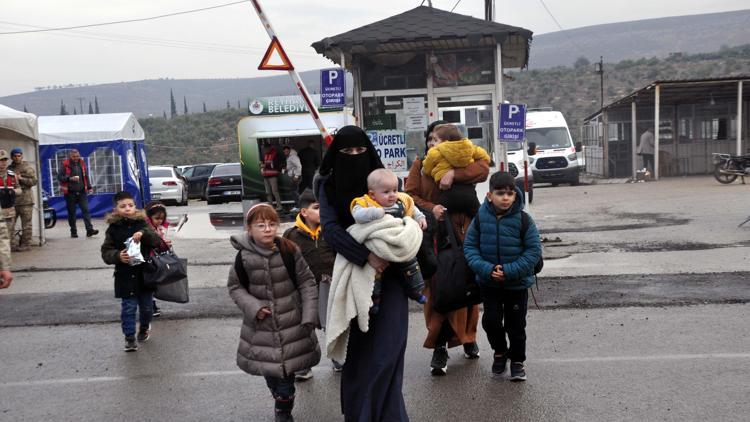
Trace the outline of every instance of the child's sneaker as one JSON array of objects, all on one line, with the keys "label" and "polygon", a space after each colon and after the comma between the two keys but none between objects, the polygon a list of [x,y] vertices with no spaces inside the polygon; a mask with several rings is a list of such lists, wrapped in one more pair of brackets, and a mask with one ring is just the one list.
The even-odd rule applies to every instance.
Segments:
[{"label": "child's sneaker", "polygon": [[142,343],[147,341],[150,337],[150,325],[149,323],[146,327],[141,326],[140,328],[137,335],[137,340]]},{"label": "child's sneaker", "polygon": [[342,372],[343,370],[343,365],[335,360],[332,360],[332,366],[333,372]]},{"label": "child's sneaker", "polygon": [[138,350],[138,347],[135,336],[128,336],[125,338],[126,342],[124,349],[125,352],[134,352]]},{"label": "child's sneaker", "polygon": [[505,373],[507,364],[507,358],[505,354],[497,355],[496,353],[493,358],[492,373],[495,376],[500,376]]},{"label": "child's sneaker", "polygon": [[155,300],[154,300],[152,305],[153,311],[152,316],[155,317],[161,317],[162,315],[161,310],[157,305]]},{"label": "child's sneaker", "polygon": [[438,346],[434,348],[433,356],[431,362],[431,374],[434,376],[441,376],[446,375],[447,371],[447,362],[449,358],[447,350],[445,346]]},{"label": "child's sneaker", "polygon": [[466,343],[463,345],[464,351],[464,355],[466,359],[477,359],[480,357],[480,353],[479,348],[476,342],[472,342],[470,343]]},{"label": "child's sneaker", "polygon": [[308,370],[302,370],[295,373],[295,380],[298,381],[306,381],[312,378],[313,378],[313,373],[311,369],[306,369]]},{"label": "child's sneaker", "polygon": [[528,378],[526,378],[525,366],[523,362],[511,362],[511,374],[510,381],[524,381]]}]

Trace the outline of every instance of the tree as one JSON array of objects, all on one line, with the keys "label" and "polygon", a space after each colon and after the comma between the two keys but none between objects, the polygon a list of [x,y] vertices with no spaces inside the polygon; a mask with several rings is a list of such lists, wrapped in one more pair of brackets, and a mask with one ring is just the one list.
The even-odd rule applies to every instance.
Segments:
[{"label": "tree", "polygon": [[62,99],[61,102],[61,103],[59,115],[68,115],[68,113],[67,111],[64,103]]},{"label": "tree", "polygon": [[89,102],[88,113],[89,114],[94,114],[92,104],[93,103]]},{"label": "tree", "polygon": [[100,110],[99,108],[98,99],[96,95],[95,98],[94,106],[95,110],[95,114],[100,114]]},{"label": "tree", "polygon": [[578,69],[585,68],[589,66],[590,66],[590,62],[586,57],[582,56],[579,56],[574,63],[574,68]]},{"label": "tree", "polygon": [[167,119],[166,111],[164,109],[163,111],[163,118],[166,119]]},{"label": "tree", "polygon": [[170,89],[170,101],[171,111],[170,118],[174,118],[177,114],[176,104],[175,101],[172,89]]},{"label": "tree", "polygon": [[23,110],[23,112],[28,113],[28,111],[26,105],[24,105]]},{"label": "tree", "polygon": [[187,105],[186,98],[187,97],[183,96],[184,108],[184,114],[187,115],[188,113],[188,109]]},{"label": "tree", "polygon": [[203,102],[203,113],[206,113],[207,111],[206,104],[207,103]]},{"label": "tree", "polygon": [[229,100],[227,100],[226,107],[228,109],[230,109],[231,108]]},{"label": "tree", "polygon": [[239,101],[238,99],[237,103],[238,107],[236,108],[241,109],[240,99]]},{"label": "tree", "polygon": [[77,113],[78,115],[77,110],[74,106],[74,113],[72,114],[77,115]]}]

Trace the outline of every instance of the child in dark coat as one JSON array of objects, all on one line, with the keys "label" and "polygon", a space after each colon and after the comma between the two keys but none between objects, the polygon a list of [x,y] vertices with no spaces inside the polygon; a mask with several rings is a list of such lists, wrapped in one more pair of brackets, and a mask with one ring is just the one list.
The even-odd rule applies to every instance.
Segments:
[{"label": "child in dark coat", "polygon": [[[166,233],[170,223],[167,220],[167,211],[165,205],[158,201],[152,201],[147,204],[145,208],[147,220],[146,220],[152,230],[159,235],[161,241],[158,247],[151,252],[152,255],[169,251],[172,245],[172,241],[166,238]],[[153,317],[160,317],[162,313],[155,300],[153,302]]]},{"label": "child in dark coat", "polygon": [[[492,375],[500,376],[504,373],[509,358],[511,362],[511,381],[522,381],[526,379],[525,363],[526,335],[525,331],[528,296],[528,290],[535,282],[534,267],[541,257],[541,244],[538,231],[531,217],[523,214],[523,192],[516,187],[514,177],[505,172],[497,172],[490,177],[490,190],[487,194],[487,198],[469,227],[464,241],[464,251],[468,264],[474,272],[480,285],[484,309],[482,324],[494,352]],[[506,332],[510,346],[506,342]],[[524,234],[524,219],[526,224]]]},{"label": "child in dark coat", "polygon": [[[296,218],[295,225],[284,232],[283,237],[292,241],[299,247],[305,260],[308,264],[318,285],[319,297],[319,318],[321,326],[325,328],[326,311],[328,292],[335,259],[335,254],[322,237],[320,222],[320,207],[311,189],[307,189],[299,196],[299,203],[300,211]],[[296,379],[302,381],[312,378],[312,372],[310,368],[296,373]],[[334,370],[338,371],[342,368],[337,362],[333,362]]]},{"label": "child in dark coat", "polygon": [[[136,341],[145,343],[150,337],[150,323],[152,319],[153,290],[143,284],[143,264],[131,265],[131,258],[127,252],[125,242],[132,237],[134,241],[139,242],[143,257],[148,257],[152,249],[157,247],[161,241],[158,235],[147,224],[145,214],[136,208],[133,196],[129,192],[121,191],[114,195],[114,208],[111,214],[107,216],[108,227],[106,231],[105,240],[101,247],[101,255],[104,262],[111,265],[115,265],[114,273],[115,285],[115,297],[121,299],[121,321],[122,331],[126,339],[125,352],[132,352],[137,351],[138,345]],[[139,310],[140,326],[136,337],[136,310]]]}]

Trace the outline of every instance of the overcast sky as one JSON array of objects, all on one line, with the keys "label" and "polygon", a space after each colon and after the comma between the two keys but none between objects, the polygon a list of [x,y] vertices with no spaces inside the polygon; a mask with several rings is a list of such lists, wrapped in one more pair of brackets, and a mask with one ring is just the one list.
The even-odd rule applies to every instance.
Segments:
[{"label": "overcast sky", "polygon": [[[239,78],[279,74],[273,71],[259,72],[257,67],[269,41],[250,2],[220,8],[142,22],[112,25],[76,30],[26,34],[0,35],[0,96],[31,91],[37,86],[76,84],[92,84],[162,78],[188,79],[193,78]],[[422,0],[260,0],[297,70],[316,69],[332,65],[310,47],[311,43],[388,17],[418,6]],[[149,17],[228,3],[232,0],[24,0],[0,0],[0,33],[44,27],[63,27]],[[562,28],[568,29],[599,24],[660,17],[740,10],[750,7],[748,0],[697,0],[690,2],[682,0],[544,0]],[[539,0],[496,0],[496,21],[529,29],[536,35],[559,30]],[[483,0],[461,0],[454,12],[483,19]],[[456,4],[456,0],[433,0],[433,7],[449,10]]]}]

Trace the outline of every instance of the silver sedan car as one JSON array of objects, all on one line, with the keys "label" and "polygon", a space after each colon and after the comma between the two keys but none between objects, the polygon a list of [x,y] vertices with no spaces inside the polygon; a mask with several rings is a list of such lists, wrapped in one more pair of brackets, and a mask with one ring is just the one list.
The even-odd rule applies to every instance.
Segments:
[{"label": "silver sedan car", "polygon": [[151,196],[152,200],[157,200],[165,202],[173,202],[177,205],[188,205],[188,192],[187,183],[185,179],[176,167],[172,166],[149,166],[149,175]]}]

